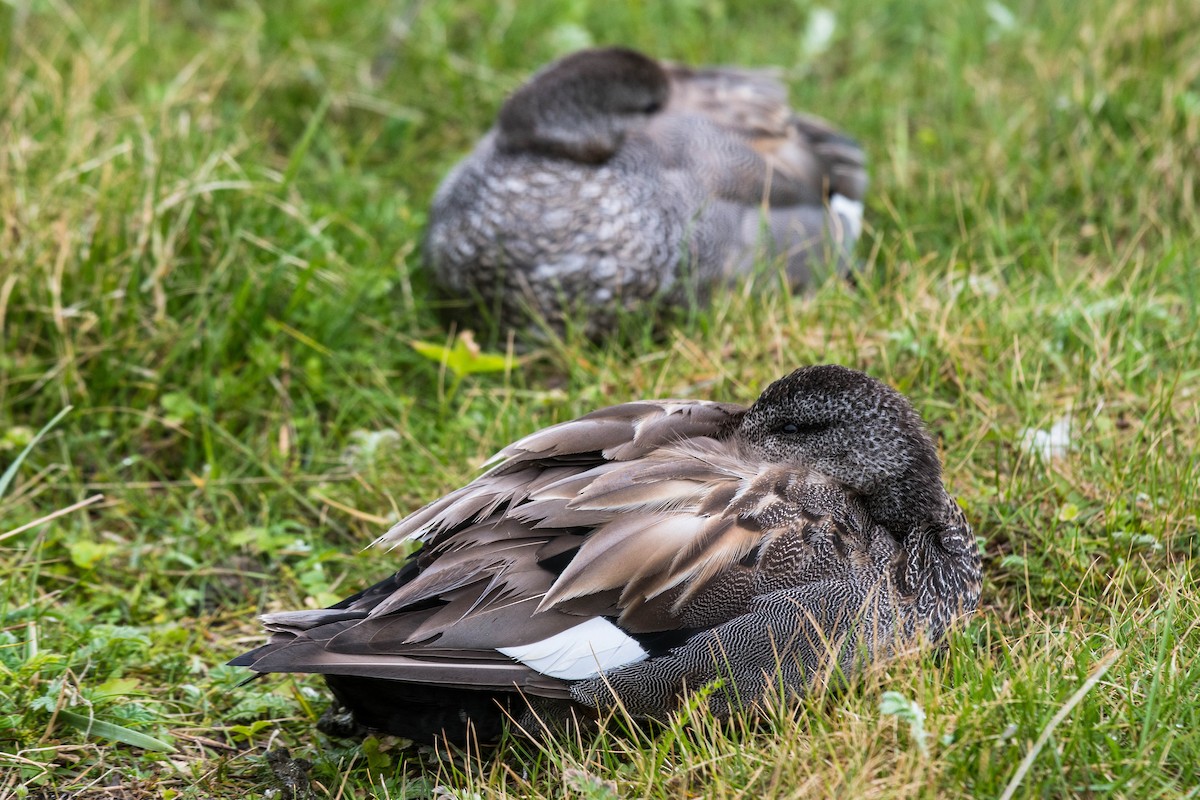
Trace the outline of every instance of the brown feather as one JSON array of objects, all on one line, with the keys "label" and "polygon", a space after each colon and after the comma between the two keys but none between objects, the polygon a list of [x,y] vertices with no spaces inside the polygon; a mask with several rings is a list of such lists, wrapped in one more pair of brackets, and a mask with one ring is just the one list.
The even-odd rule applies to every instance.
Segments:
[{"label": "brown feather", "polygon": [[665,480],[656,482],[631,480],[631,476],[622,475],[624,480],[615,480],[604,483],[598,480],[567,505],[570,510],[585,511],[623,512],[641,510],[653,512],[669,510],[693,505],[700,487],[695,482],[684,480]]},{"label": "brown feather", "polygon": [[334,652],[326,649],[323,643],[300,642],[270,652],[254,662],[250,668],[260,672],[278,671],[324,673],[352,676],[385,678],[391,680],[438,685],[453,685],[476,688],[510,689],[523,686],[535,672],[511,659],[501,662],[490,658],[468,662],[460,652],[455,660],[431,661],[391,654],[373,656]]},{"label": "brown feather", "polygon": [[[820,204],[834,192],[858,201],[866,191],[865,158],[860,148],[826,121],[814,116],[795,114],[789,107],[786,88],[770,71],[726,68],[692,68],[674,65],[667,68],[672,82],[669,110],[675,113],[661,116],[661,127],[715,124],[727,134],[722,141],[723,147],[712,155],[694,154],[699,172],[708,176],[715,195],[732,202],[751,205],[765,203],[778,207]],[[660,135],[669,140],[672,136],[669,130]]]},{"label": "brown feather", "polygon": [[687,543],[695,533],[699,521],[694,517],[678,515],[629,515],[602,526],[586,539],[577,556],[558,578],[539,606],[539,611],[551,608],[559,601],[610,589],[626,587],[631,580],[665,568],[676,550]]}]

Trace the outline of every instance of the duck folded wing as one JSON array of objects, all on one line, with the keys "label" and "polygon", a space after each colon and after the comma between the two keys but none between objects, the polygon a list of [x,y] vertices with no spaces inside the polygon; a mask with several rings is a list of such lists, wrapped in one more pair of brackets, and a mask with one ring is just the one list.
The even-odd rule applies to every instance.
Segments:
[{"label": "duck folded wing", "polygon": [[[662,512],[669,508],[693,508],[698,501],[680,491],[703,492],[716,478],[691,466],[673,478],[658,461],[646,458],[680,441],[726,435],[745,412],[740,406],[691,401],[655,401],[614,407],[535,433],[500,452],[500,463],[469,485],[414,513],[379,540],[392,546],[409,537],[425,543],[400,572],[329,609],[267,614],[262,620],[274,636],[266,646],[236,661],[259,671],[304,671],[489,687],[522,685],[531,670],[571,679],[646,656],[646,651],[615,625],[587,612],[538,607],[565,566],[578,561],[580,547],[594,533],[631,511],[624,533],[652,537],[666,524],[685,533],[700,531],[696,515],[678,514],[666,523]],[[588,581],[602,587],[619,580],[601,563]],[[577,569],[572,572],[573,598],[581,597]],[[620,467],[630,473],[601,480]],[[609,531],[603,538],[607,543],[622,533]],[[665,550],[654,563],[665,564]]]},{"label": "duck folded wing", "polygon": [[393,547],[407,540],[430,541],[442,532],[457,530],[467,523],[483,519],[501,508],[513,509],[545,485],[584,476],[589,468],[637,459],[670,442],[696,437],[725,437],[735,427],[746,410],[742,406],[705,401],[665,400],[628,403],[601,409],[574,420],[540,430],[502,449],[488,462],[495,465],[481,477],[403,519],[374,543]]},{"label": "duck folded wing", "polygon": [[749,136],[777,136],[786,128],[790,115],[787,89],[779,79],[779,69],[750,69],[730,67],[694,67],[673,63],[664,63],[671,88],[666,112],[702,114],[724,128]]},{"label": "duck folded wing", "polygon": [[825,167],[825,176],[828,180],[828,191],[830,195],[839,195],[849,200],[861,203],[869,186],[865,153],[854,139],[843,133],[825,119],[809,114],[793,113],[789,122],[789,142],[805,141]]},{"label": "duck folded wing", "polygon": [[[669,107],[650,127],[663,142],[665,158],[686,159],[689,167],[702,178],[717,199],[751,205],[790,206],[826,204],[835,194],[851,202],[862,202],[867,186],[866,158],[859,144],[826,121],[815,116],[798,114],[789,107],[786,87],[775,77],[776,72],[721,68],[695,69],[674,65],[667,70],[672,83]],[[682,147],[689,140],[702,139],[706,147]]]}]

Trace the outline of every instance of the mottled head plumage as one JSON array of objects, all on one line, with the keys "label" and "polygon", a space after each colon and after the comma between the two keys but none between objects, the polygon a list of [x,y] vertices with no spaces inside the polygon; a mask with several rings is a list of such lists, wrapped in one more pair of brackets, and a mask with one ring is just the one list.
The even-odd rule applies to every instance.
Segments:
[{"label": "mottled head plumage", "polygon": [[906,528],[924,516],[943,492],[937,452],[917,413],[901,393],[866,374],[837,365],[820,365],[801,368],[770,385],[746,414],[739,428],[746,445],[772,461],[804,463],[862,495],[872,514],[890,527]]},{"label": "mottled head plumage", "polygon": [[666,103],[670,89],[667,74],[659,63],[637,52],[623,48],[605,48],[581,51],[556,62],[536,75],[510,97],[501,110],[497,127],[497,146],[504,152],[526,151],[567,158],[585,163],[602,163],[617,151],[630,127],[642,125]]}]

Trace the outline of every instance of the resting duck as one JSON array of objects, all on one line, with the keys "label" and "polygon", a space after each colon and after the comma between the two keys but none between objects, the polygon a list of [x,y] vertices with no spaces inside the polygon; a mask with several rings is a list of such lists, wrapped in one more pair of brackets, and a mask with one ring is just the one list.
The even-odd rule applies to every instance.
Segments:
[{"label": "resting duck", "polygon": [[260,672],[320,673],[360,725],[418,740],[496,738],[508,713],[529,730],[539,719],[587,719],[620,705],[636,717],[662,717],[685,691],[725,679],[708,700],[718,716],[755,703],[776,686],[797,694],[840,670],[843,676],[920,638],[937,643],[953,620],[976,609],[980,590],[980,556],[971,528],[943,485],[936,449],[904,395],[856,370],[828,365],[802,368],[770,385],[751,407],[695,400],[657,400],[616,405],[534,433],[503,449],[487,473],[405,518],[376,542],[391,548],[411,540],[423,543],[398,573],[330,608],[265,614],[269,643],[230,662]]},{"label": "resting duck", "polygon": [[597,339],[610,331],[617,316],[654,299],[672,306],[703,302],[713,285],[750,272],[766,253],[783,258],[793,290],[810,284],[815,266],[829,264],[846,273],[860,230],[867,176],[860,146],[822,120],[791,111],[784,86],[764,72],[725,68],[692,68],[660,62],[627,48],[606,48],[580,51],[546,67],[508,98],[491,130],[441,184],[431,208],[424,252],[435,284],[450,299],[450,313],[475,327],[482,307],[509,329],[544,324],[560,330],[567,318],[580,320],[587,335]]}]

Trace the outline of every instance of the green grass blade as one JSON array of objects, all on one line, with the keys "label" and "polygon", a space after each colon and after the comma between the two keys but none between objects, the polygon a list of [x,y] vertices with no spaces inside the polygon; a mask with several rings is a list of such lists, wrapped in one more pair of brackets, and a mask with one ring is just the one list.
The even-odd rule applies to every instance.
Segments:
[{"label": "green grass blade", "polygon": [[38,432],[19,454],[0,477],[0,498],[2,498],[24,460],[43,437],[64,417],[72,410],[72,406],[66,406],[47,423]]},{"label": "green grass blade", "polygon": [[326,116],[331,102],[331,96],[327,94],[322,97],[308,122],[300,140],[291,154],[283,179],[281,188],[285,190],[290,187],[298,174],[314,138]]},{"label": "green grass blade", "polygon": [[114,723],[104,721],[65,710],[59,710],[58,719],[87,735],[111,740],[150,751],[169,753],[173,753],[177,750],[170,744],[159,739]]}]

